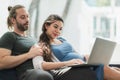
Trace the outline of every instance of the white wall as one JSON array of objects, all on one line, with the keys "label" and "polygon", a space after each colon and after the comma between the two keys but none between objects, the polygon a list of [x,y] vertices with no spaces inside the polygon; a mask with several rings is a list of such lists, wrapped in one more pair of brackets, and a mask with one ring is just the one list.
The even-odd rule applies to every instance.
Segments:
[{"label": "white wall", "polygon": [[[89,7],[85,5],[84,0],[72,0],[72,2],[70,8],[70,12],[69,10],[68,15],[65,21],[65,24],[63,30],[62,36],[66,38],[72,44],[76,50],[78,52],[82,54],[85,53],[89,53],[92,47],[93,43],[92,41],[94,41],[92,37],[93,33],[92,32],[93,24],[93,20],[91,15],[94,15],[91,13],[92,11]],[[38,30],[39,31],[38,36],[41,32],[41,28],[43,21],[47,18],[49,14],[57,14],[61,16],[62,14],[67,0],[39,0],[41,1],[40,6],[40,16],[38,17],[39,19],[39,26],[40,26]],[[8,14],[7,7],[9,6],[7,5],[23,4],[28,10],[28,6],[30,5],[31,0],[1,0],[0,3],[0,10],[1,14],[0,19],[0,37],[7,31],[8,31],[6,23],[7,18]],[[111,59],[113,60],[120,61],[120,59],[118,59],[119,53],[120,52],[119,50],[120,46],[118,46],[115,51],[114,53],[118,54],[116,55],[118,56],[114,55],[115,56]],[[118,31],[117,34],[119,34],[120,27],[116,27],[118,28],[117,31]],[[117,37],[120,41],[119,36],[117,36]],[[116,25],[120,26],[118,24]],[[118,20],[120,20],[119,18]],[[118,23],[120,22],[116,22]]]},{"label": "white wall", "polygon": [[24,5],[28,10],[28,5],[30,4],[31,0],[24,0],[26,1],[22,0],[1,0],[0,3],[0,37],[6,32],[8,31],[7,24],[8,10],[8,6],[13,6],[17,4],[21,4]]},{"label": "white wall", "polygon": [[1,2],[0,0],[0,36],[2,36],[4,32],[5,33],[7,31],[8,31],[6,23],[8,11],[7,8],[9,4],[9,0],[8,1],[8,3],[6,0],[2,0]]}]

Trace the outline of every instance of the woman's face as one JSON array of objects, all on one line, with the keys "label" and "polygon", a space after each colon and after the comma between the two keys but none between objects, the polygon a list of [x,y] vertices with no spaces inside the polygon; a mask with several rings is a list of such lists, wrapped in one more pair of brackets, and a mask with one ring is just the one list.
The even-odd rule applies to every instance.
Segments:
[{"label": "woman's face", "polygon": [[63,22],[61,21],[56,21],[54,22],[50,25],[48,26],[44,26],[46,27],[46,31],[47,35],[51,38],[49,39],[54,39],[58,37],[61,33],[61,31],[63,27]]}]

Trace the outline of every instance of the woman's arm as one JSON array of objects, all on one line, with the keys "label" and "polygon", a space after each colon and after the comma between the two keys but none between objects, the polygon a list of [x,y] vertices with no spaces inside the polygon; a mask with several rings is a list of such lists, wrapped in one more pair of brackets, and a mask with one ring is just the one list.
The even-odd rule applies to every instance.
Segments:
[{"label": "woman's arm", "polygon": [[61,62],[43,62],[42,65],[43,69],[46,70],[50,70],[59,68],[67,66],[69,66],[77,64],[83,64],[84,62],[82,60],[78,59],[72,59],[72,60]]},{"label": "woman's arm", "polygon": [[77,64],[81,64],[84,62],[79,59],[73,59],[68,61],[60,62],[47,62],[43,61],[43,60],[42,56],[36,56],[38,57],[34,57],[33,60],[33,64],[35,69],[51,70],[56,69],[63,67]]}]

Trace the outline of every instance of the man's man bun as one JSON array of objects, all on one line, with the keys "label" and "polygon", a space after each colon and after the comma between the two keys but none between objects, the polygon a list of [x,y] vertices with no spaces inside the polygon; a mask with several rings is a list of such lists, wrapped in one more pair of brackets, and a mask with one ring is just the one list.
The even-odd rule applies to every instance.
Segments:
[{"label": "man's man bun", "polygon": [[12,6],[9,6],[8,9],[9,12],[12,8]]}]

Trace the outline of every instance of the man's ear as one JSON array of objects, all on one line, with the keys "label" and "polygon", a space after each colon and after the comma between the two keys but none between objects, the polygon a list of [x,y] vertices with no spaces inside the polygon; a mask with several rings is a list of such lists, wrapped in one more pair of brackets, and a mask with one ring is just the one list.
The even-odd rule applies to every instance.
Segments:
[{"label": "man's ear", "polygon": [[16,20],[13,18],[11,18],[12,25],[13,24],[14,24]]}]

